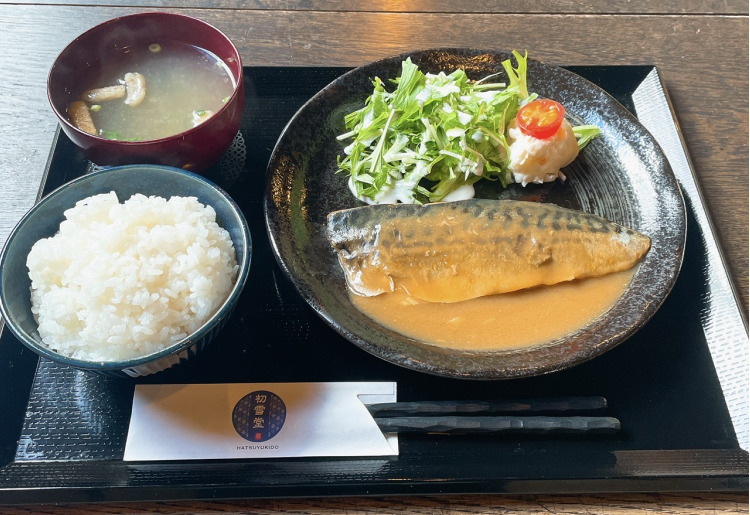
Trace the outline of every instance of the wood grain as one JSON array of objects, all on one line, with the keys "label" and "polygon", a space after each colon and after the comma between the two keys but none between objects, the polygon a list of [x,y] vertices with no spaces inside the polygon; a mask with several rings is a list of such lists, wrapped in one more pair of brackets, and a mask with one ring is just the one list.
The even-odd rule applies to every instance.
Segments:
[{"label": "wood grain", "polygon": [[[551,0],[536,2],[477,0],[469,4],[444,0],[387,1],[307,0],[190,0],[182,3],[175,0],[111,0],[105,7],[93,0],[47,2],[0,2],[0,65],[4,100],[0,105],[0,243],[4,242],[15,223],[34,204],[57,123],[46,101],[45,81],[50,65],[64,46],[81,32],[109,18],[151,9],[176,11],[199,17],[225,31],[240,49],[245,65],[305,66],[354,66],[404,51],[438,46],[465,46],[504,50],[527,49],[532,57],[553,65],[595,65],[646,64],[658,66],[668,88],[719,238],[747,313],[748,305],[748,6],[746,1],[690,0],[655,3],[641,0],[627,2]],[[499,513],[548,514],[598,513],[619,514],[748,514],[748,493],[707,493],[503,496],[432,496],[385,498],[347,498],[49,506],[17,506],[0,508],[0,515],[110,513],[212,514],[225,513],[262,514],[276,513],[321,514],[425,513],[460,514]]]},{"label": "wood grain", "polygon": [[124,515],[147,514],[174,515],[216,515],[223,514],[268,515],[281,513],[301,515],[361,515],[407,513],[418,515],[477,515],[492,514],[515,515],[578,515],[583,514],[632,515],[655,514],[726,515],[747,514],[747,494],[739,493],[699,494],[649,494],[494,496],[485,495],[469,496],[449,496],[305,499],[206,502],[111,503],[100,505],[70,505],[48,506],[32,505],[0,508],[0,515],[97,515],[101,514]]},{"label": "wood grain", "polygon": [[[368,12],[391,12],[474,13],[497,13],[614,14],[618,13],[639,14],[748,14],[748,3],[740,0],[668,0],[657,2],[646,0],[631,0],[627,2],[613,2],[609,0],[597,0],[586,2],[571,0],[539,0],[531,3],[526,0],[508,0],[501,2],[494,0],[474,0],[470,2],[450,0],[245,0],[140,0],[136,2],[129,0],[109,0],[106,5],[141,8],[198,8],[256,10]],[[99,0],[80,0],[73,2],[66,0],[22,0],[14,2],[3,0],[0,3],[64,5],[102,5]]]}]

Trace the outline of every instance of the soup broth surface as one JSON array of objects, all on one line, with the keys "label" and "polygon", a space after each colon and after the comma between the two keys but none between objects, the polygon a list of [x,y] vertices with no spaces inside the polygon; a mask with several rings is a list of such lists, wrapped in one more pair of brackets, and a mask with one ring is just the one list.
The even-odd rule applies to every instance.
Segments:
[{"label": "soup broth surface", "polygon": [[231,95],[236,87],[236,81],[226,64],[214,54],[204,49],[181,42],[168,41],[133,49],[115,62],[104,64],[104,73],[93,83],[84,84],[86,90],[121,84],[126,73],[139,73],[144,76],[146,84],[146,97],[138,107],[124,104],[123,99],[116,99],[100,102],[96,108],[91,108],[91,116],[100,135],[111,139],[132,140],[136,141],[159,139],[177,134],[193,127],[196,113],[217,112]]},{"label": "soup broth surface", "polygon": [[567,335],[589,324],[613,306],[626,289],[634,273],[633,269],[604,276],[504,294],[482,297],[455,303],[437,303],[421,301],[400,291],[369,297],[349,293],[351,300],[358,309],[382,325],[408,337],[427,343],[460,350],[506,350],[543,344]]}]

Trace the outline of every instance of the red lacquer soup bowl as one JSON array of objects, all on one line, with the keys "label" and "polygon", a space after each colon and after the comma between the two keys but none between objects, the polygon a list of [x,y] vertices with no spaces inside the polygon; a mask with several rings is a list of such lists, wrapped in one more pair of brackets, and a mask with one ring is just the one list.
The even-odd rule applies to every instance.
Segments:
[{"label": "red lacquer soup bowl", "polygon": [[[118,165],[140,163],[162,164],[197,171],[205,170],[220,158],[231,145],[239,130],[244,106],[244,92],[242,63],[238,50],[229,38],[215,27],[195,18],[171,13],[149,12],[115,18],[96,26],[79,36],[62,51],[52,66],[48,78],[48,98],[65,134],[83,151],[87,158],[98,165]],[[211,117],[196,126],[166,137],[136,141],[122,141],[100,132],[89,133],[77,127],[69,118],[68,110],[72,102],[79,100],[85,90],[108,72],[113,63],[127,63],[138,55],[137,51],[156,42],[191,45],[212,53],[225,64],[232,76],[234,88]]]}]

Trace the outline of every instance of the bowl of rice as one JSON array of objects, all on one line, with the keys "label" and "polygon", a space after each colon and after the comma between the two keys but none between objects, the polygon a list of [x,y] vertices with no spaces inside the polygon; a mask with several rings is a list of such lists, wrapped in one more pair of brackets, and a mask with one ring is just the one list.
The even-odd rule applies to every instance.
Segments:
[{"label": "bowl of rice", "polygon": [[8,328],[23,344],[41,356],[75,368],[115,376],[143,376],[162,371],[193,357],[213,339],[229,319],[246,282],[250,267],[252,244],[247,221],[236,203],[220,188],[202,176],[176,168],[156,165],[126,165],[93,172],[66,183],[42,199],[20,221],[10,235],[0,255],[0,310]]}]

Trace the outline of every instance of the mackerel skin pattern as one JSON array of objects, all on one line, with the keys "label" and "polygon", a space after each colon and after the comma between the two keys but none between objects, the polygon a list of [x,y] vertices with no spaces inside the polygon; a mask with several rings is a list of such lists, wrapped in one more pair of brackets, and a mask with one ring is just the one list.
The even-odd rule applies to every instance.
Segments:
[{"label": "mackerel skin pattern", "polygon": [[328,217],[327,236],[337,254],[349,287],[356,294],[371,296],[402,289],[414,297],[431,302],[453,302],[578,279],[601,276],[633,267],[650,249],[650,238],[636,231],[608,221],[598,216],[549,204],[519,201],[473,199],[464,201],[417,205],[393,204],[373,205],[333,212]]}]

